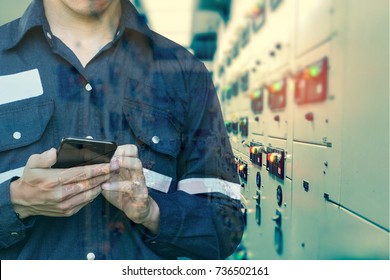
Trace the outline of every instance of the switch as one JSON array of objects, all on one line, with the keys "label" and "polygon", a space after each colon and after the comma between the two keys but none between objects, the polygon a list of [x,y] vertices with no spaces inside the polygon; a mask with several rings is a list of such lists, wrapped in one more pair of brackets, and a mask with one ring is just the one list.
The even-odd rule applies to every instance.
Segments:
[{"label": "switch", "polygon": [[280,208],[283,202],[283,194],[282,187],[279,185],[277,189],[276,196],[277,203]]},{"label": "switch", "polygon": [[285,166],[285,160],[287,156],[287,152],[281,149],[269,147],[267,147],[267,162],[266,166],[269,173],[274,175],[283,180],[284,180]]},{"label": "switch", "polygon": [[303,181],[303,187],[306,193],[307,192],[309,191],[309,183],[307,181]]},{"label": "switch", "polygon": [[262,217],[261,216],[262,212],[261,214],[261,209],[260,205],[256,205],[256,209],[255,218],[257,225],[260,226],[261,224]]},{"label": "switch", "polygon": [[261,173],[259,172],[257,172],[256,177],[256,184],[258,189],[262,188],[261,187],[262,180],[261,175]]},{"label": "switch", "polygon": [[262,166],[262,153],[264,149],[263,146],[263,144],[255,142],[251,142],[250,145],[249,151],[250,155],[250,161],[256,165],[261,168]]},{"label": "switch", "polygon": [[277,227],[281,227],[282,223],[282,216],[280,212],[281,211],[276,210],[276,214],[275,215],[272,219],[276,224]]}]

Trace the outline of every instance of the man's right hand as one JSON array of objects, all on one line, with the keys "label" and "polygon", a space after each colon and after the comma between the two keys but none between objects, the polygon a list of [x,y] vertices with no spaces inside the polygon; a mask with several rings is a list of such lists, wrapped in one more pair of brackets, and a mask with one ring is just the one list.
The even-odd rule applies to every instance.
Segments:
[{"label": "man's right hand", "polygon": [[56,150],[53,148],[41,154],[33,154],[28,160],[21,178],[12,182],[10,187],[11,199],[16,213],[22,218],[37,215],[64,217],[72,216],[98,196],[102,192],[101,184],[107,181],[110,177],[110,164],[101,164],[70,168],[68,169],[55,169],[49,168],[57,161]]}]

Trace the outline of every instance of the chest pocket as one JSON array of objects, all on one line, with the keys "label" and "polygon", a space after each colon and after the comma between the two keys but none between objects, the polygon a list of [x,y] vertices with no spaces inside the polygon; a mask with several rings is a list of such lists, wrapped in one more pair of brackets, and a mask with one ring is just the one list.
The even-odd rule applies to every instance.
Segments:
[{"label": "chest pocket", "polygon": [[181,130],[180,126],[173,116],[171,116],[162,110],[144,103],[133,101],[125,100],[123,108],[123,113],[128,124],[136,137],[145,144],[149,146],[152,150],[175,157],[179,154],[181,143]]},{"label": "chest pocket", "polygon": [[0,107],[0,152],[11,150],[29,145],[41,139],[53,114],[54,108],[54,102],[51,100],[25,100],[2,105]]}]

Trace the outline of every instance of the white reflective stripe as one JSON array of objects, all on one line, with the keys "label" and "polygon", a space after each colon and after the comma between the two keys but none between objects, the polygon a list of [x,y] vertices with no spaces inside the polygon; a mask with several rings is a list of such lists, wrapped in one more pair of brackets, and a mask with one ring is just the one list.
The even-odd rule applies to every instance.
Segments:
[{"label": "white reflective stripe", "polygon": [[186,179],[179,181],[178,186],[178,190],[186,192],[190,194],[196,194],[205,193],[218,192],[226,195],[234,199],[239,200],[241,195],[241,188],[239,184],[232,183],[227,181],[215,178],[189,178],[191,179]]},{"label": "white reflective stripe", "polygon": [[28,71],[20,72],[15,74],[0,76],[0,86],[1,90],[0,99],[0,105],[9,103],[42,95],[43,91],[42,85],[38,69],[33,69]]},{"label": "white reflective stripe", "polygon": [[6,181],[7,180],[11,179],[11,178],[16,176],[21,177],[23,173],[24,169],[24,167],[20,167],[22,168],[19,168],[5,172],[0,174],[0,183],[2,183]]},{"label": "white reflective stripe", "polygon": [[169,189],[172,179],[171,177],[161,174],[145,168],[143,168],[143,170],[145,178],[145,182],[147,186],[156,190],[166,193],[168,193]]}]

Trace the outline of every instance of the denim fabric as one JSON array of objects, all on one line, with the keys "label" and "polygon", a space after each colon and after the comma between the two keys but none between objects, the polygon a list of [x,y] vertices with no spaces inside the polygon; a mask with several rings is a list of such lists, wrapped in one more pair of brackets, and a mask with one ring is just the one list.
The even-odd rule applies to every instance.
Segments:
[{"label": "denim fabric", "polygon": [[[216,95],[209,74],[204,65],[182,47],[149,30],[129,1],[122,0],[122,17],[115,38],[108,44],[83,68],[77,58],[51,31],[45,16],[41,0],[34,0],[20,19],[0,27],[0,169],[5,179],[0,181],[0,259],[85,259],[88,253],[93,252],[97,259],[173,259],[183,257],[198,259],[225,259],[239,243],[243,228],[239,199],[211,188],[206,193],[194,190],[190,193],[178,190],[178,183],[184,179],[197,178],[216,178],[224,182],[238,184],[233,157]],[[30,156],[58,146],[62,138],[67,136],[87,137],[113,140],[121,144],[137,144],[144,168],[170,179],[170,185],[164,188],[151,178],[150,194],[158,203],[161,213],[160,231],[155,237],[142,227],[131,222],[124,214],[100,196],[72,217],[60,218],[36,216],[21,220],[14,213],[9,193],[10,182],[21,175],[12,173],[25,165]],[[21,73],[29,73],[36,68],[39,74],[31,83]],[[8,80],[19,78],[15,86],[5,86]],[[32,92],[35,88],[35,83],[41,83],[42,93]],[[17,87],[20,92],[20,100],[11,97]]]}]

